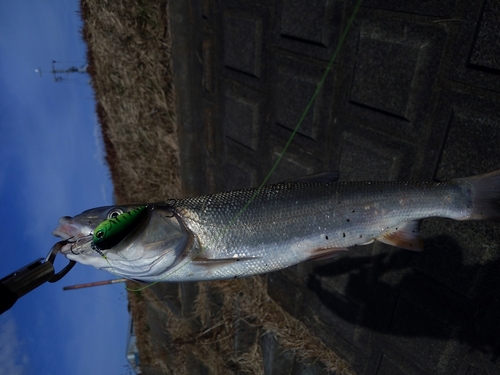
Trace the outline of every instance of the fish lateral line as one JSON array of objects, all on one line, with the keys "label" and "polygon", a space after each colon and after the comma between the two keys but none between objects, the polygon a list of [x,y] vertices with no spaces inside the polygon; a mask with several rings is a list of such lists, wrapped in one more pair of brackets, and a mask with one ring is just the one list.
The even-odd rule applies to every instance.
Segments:
[{"label": "fish lateral line", "polygon": [[198,265],[204,265],[208,266],[213,265],[217,265],[235,263],[241,261],[246,261],[259,259],[262,257],[247,257],[225,258],[211,258],[197,257],[193,259],[192,258],[192,263]]}]

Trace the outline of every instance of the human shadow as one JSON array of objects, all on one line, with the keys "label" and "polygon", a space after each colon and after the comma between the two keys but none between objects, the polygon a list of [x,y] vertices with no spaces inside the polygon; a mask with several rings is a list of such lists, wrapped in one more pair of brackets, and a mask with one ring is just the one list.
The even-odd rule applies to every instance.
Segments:
[{"label": "human shadow", "polygon": [[[346,321],[375,331],[397,336],[438,338],[443,340],[454,339],[487,353],[491,360],[496,361],[500,356],[500,260],[483,263],[465,264],[460,248],[456,242],[445,236],[437,236],[426,240],[426,251],[418,254],[379,245],[385,251],[374,256],[346,257],[313,268],[314,272],[310,274],[307,285],[317,296],[323,306],[337,316]],[[335,280],[342,276],[348,280],[343,283],[342,293],[335,288]],[[362,307],[357,314],[353,314],[353,303]]]}]

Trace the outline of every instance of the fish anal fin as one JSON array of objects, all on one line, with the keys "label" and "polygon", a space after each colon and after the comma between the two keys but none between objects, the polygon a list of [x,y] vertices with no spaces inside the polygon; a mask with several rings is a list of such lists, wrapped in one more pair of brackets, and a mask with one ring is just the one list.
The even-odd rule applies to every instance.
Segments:
[{"label": "fish anal fin", "polygon": [[344,251],[348,251],[348,249],[344,247],[339,247],[337,248],[320,248],[312,250],[307,260],[320,260],[332,258],[338,255],[339,255],[339,253]]},{"label": "fish anal fin", "polygon": [[419,233],[418,227],[419,225],[419,221],[410,221],[397,226],[390,229],[383,235],[377,238],[377,240],[383,243],[404,249],[415,251],[423,251],[423,241]]}]

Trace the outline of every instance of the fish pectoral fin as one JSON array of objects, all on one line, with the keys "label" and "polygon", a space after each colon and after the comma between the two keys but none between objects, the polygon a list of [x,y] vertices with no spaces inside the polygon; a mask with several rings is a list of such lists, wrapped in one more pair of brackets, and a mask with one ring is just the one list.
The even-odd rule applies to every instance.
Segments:
[{"label": "fish pectoral fin", "polygon": [[193,264],[197,265],[210,266],[214,266],[234,263],[242,261],[253,260],[259,258],[257,257],[249,257],[227,258],[218,258],[214,259],[199,257],[197,257],[192,260]]},{"label": "fish pectoral fin", "polygon": [[338,255],[339,255],[339,253],[344,251],[348,251],[348,248],[343,247],[340,247],[336,248],[321,248],[315,249],[311,251],[307,260],[320,260],[332,258]]},{"label": "fish pectoral fin", "polygon": [[340,176],[339,172],[335,171],[327,171],[318,173],[294,178],[282,182],[291,183],[330,183],[338,181]]},{"label": "fish pectoral fin", "polygon": [[389,229],[384,235],[376,238],[376,240],[386,244],[405,249],[415,251],[423,251],[423,241],[419,233],[418,227],[419,225],[419,221],[410,221]]}]

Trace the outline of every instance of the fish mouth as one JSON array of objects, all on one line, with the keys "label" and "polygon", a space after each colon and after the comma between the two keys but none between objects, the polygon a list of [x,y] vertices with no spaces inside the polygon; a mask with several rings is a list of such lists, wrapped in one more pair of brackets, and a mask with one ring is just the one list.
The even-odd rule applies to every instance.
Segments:
[{"label": "fish mouth", "polygon": [[67,240],[73,237],[78,237],[86,235],[82,233],[82,227],[74,222],[72,218],[68,216],[64,216],[59,219],[58,227],[51,233],[55,236],[62,238],[63,240]]}]

